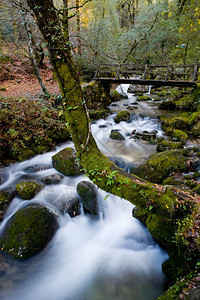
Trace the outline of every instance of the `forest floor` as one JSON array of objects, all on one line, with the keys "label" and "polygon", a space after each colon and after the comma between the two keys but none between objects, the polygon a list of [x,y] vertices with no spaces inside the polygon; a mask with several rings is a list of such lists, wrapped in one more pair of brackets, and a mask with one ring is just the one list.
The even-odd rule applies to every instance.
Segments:
[{"label": "forest floor", "polygon": [[[16,55],[7,49],[7,52],[5,49],[4,54],[0,54],[0,96],[14,98],[31,97],[31,98],[36,96],[42,94],[42,90],[30,64],[30,59],[26,56],[19,55],[21,56]],[[46,57],[44,61],[44,66],[39,70],[44,83],[48,91],[52,94],[60,94],[58,83],[53,79],[53,74],[51,66]]]}]

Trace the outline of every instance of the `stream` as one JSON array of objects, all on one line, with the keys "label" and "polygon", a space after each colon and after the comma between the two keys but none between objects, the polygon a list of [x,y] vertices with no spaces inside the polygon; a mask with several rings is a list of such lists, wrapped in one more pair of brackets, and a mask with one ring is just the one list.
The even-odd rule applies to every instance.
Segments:
[{"label": "stream", "polygon": [[[63,215],[57,211],[59,215],[60,226],[54,237],[44,251],[38,255],[24,262],[18,262],[5,259],[4,265],[9,267],[0,270],[0,300],[123,300],[153,300],[164,291],[166,280],[162,272],[161,265],[169,257],[153,239],[145,226],[132,216],[133,205],[127,201],[98,189],[99,216],[96,217],[83,213],[83,208],[81,215],[71,219],[68,214]],[[156,117],[158,112],[152,101],[138,103],[138,109],[131,113],[131,123],[121,122],[117,125],[114,121],[115,114],[136,101],[136,97],[130,94],[128,98],[111,104],[110,108],[113,113],[105,120],[101,119],[92,123],[92,132],[101,151],[119,166],[127,171],[132,167],[156,152],[156,146],[144,141],[130,138],[130,132],[156,131],[159,138],[163,133]],[[0,188],[3,189],[25,181],[38,180],[46,176],[59,173],[52,166],[51,157],[65,147],[73,147],[73,142],[67,142],[56,147],[54,151],[37,156],[29,160],[11,165],[5,169],[6,178]],[[0,228],[1,233],[9,217],[18,210],[30,203],[39,203],[56,211],[55,202],[59,199],[77,196],[76,187],[78,182],[89,179],[81,175],[76,177],[65,177],[60,184],[46,186],[31,200],[25,201],[15,197],[9,207]],[[112,129],[118,129],[125,139],[121,141],[111,140],[109,136]]]}]

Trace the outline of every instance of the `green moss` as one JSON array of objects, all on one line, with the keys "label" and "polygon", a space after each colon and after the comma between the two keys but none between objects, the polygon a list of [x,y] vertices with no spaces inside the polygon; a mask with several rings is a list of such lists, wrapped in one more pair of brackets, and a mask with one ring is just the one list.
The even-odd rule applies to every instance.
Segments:
[{"label": "green moss", "polygon": [[114,140],[125,140],[124,136],[118,131],[114,130],[112,130],[110,134],[110,138]]},{"label": "green moss", "polygon": [[77,163],[77,157],[75,153],[74,149],[70,148],[65,148],[52,157],[53,165],[56,169],[57,170],[67,176],[76,176],[80,174],[80,169]]},{"label": "green moss", "polygon": [[185,183],[186,185],[192,189],[193,189],[197,186],[197,182],[196,182],[193,180],[186,180]]},{"label": "green moss", "polygon": [[159,105],[158,108],[161,110],[170,110],[174,111],[176,107],[176,105],[174,101],[170,100],[166,101],[162,101]]},{"label": "green moss", "polygon": [[19,197],[24,200],[29,200],[33,198],[41,189],[42,188],[39,184],[35,182],[29,181],[30,182],[25,182],[17,185],[16,187],[16,191]]},{"label": "green moss", "polygon": [[195,137],[199,137],[200,135],[200,122],[199,122],[193,126],[191,130],[191,134]]},{"label": "green moss", "polygon": [[152,98],[148,96],[142,95],[144,96],[139,96],[137,97],[137,101],[147,101],[152,100]]},{"label": "green moss", "polygon": [[183,181],[182,181],[178,178],[176,176],[172,176],[170,177],[169,177],[163,181],[163,185],[170,185],[179,186],[183,184]]},{"label": "green moss", "polygon": [[172,120],[172,126],[176,129],[181,130],[185,131],[183,130],[188,130],[189,128],[189,118],[183,117],[184,116],[180,116],[178,117],[174,117]]},{"label": "green moss", "polygon": [[200,194],[200,184],[197,184],[193,189],[194,192],[198,194]]},{"label": "green moss", "polygon": [[158,144],[156,148],[157,153],[158,152],[162,152],[168,150],[182,149],[183,147],[183,146],[182,142],[175,142],[167,141],[163,141],[159,143]]},{"label": "green moss", "polygon": [[130,113],[127,111],[121,111],[121,112],[117,114],[114,118],[115,123],[121,123],[119,122],[124,121],[128,122],[130,118]]},{"label": "green moss", "polygon": [[131,172],[142,178],[143,178],[151,182],[158,183],[160,183],[169,176],[171,172],[176,171],[186,171],[188,167],[186,163],[186,161],[183,155],[177,150],[168,150],[170,151],[166,151],[155,154],[149,157],[149,159],[144,163],[140,165],[137,169],[133,169]]},{"label": "green moss", "polygon": [[198,101],[194,99],[191,95],[187,95],[183,97],[177,101],[176,102],[176,109],[180,110],[191,111],[195,111],[197,110],[199,105]]},{"label": "green moss", "polygon": [[53,236],[57,228],[58,228],[57,217],[46,208],[38,205],[33,206],[29,206],[20,210],[13,215],[7,223],[0,239],[0,247],[2,253],[6,253],[16,259],[20,260],[24,260],[37,254],[44,249]]},{"label": "green moss", "polygon": [[121,100],[122,96],[115,90],[112,90],[110,91],[111,101],[115,102]]},{"label": "green moss", "polygon": [[1,192],[0,193],[0,210],[3,210],[4,206],[5,205],[7,201],[7,197]]},{"label": "green moss", "polygon": [[193,113],[190,117],[190,126],[192,126],[196,124],[196,123],[200,121],[200,112],[197,112]]},{"label": "green moss", "polygon": [[187,141],[189,137],[188,137],[187,133],[184,132],[180,130],[175,130],[172,134],[172,139],[179,142],[185,142]]},{"label": "green moss", "polygon": [[161,97],[165,97],[168,93],[166,90],[161,90],[163,91],[160,91],[156,94]]}]

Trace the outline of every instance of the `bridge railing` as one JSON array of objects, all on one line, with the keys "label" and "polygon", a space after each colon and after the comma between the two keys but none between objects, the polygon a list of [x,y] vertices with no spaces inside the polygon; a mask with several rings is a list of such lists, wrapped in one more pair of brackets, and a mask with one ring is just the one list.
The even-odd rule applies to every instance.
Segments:
[{"label": "bridge railing", "polygon": [[119,80],[123,78],[127,79],[131,77],[137,79],[144,81],[150,80],[161,81],[177,81],[196,82],[198,79],[199,65],[180,65],[150,64],[143,65],[135,64],[123,64],[119,65],[115,64],[104,64],[98,66],[95,74],[94,79],[98,80],[99,79],[112,79]]}]

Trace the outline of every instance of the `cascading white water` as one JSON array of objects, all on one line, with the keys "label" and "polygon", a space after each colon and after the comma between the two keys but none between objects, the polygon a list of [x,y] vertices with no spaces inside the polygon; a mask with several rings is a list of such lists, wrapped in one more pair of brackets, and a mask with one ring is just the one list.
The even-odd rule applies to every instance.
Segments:
[{"label": "cascading white water", "polygon": [[[161,263],[167,259],[167,255],[154,241],[145,227],[132,216],[133,205],[125,200],[111,195],[105,200],[107,194],[103,191],[98,190],[98,200],[100,204],[100,217],[94,217],[82,214],[72,219],[67,215],[61,215],[54,205],[56,199],[68,196],[77,196],[76,185],[82,180],[87,180],[82,176],[72,177],[65,177],[60,184],[47,186],[29,202],[36,202],[51,207],[59,214],[60,222],[60,227],[53,239],[45,250],[40,254],[26,262],[12,263],[9,270],[1,276],[1,282],[0,299],[5,300],[110,300],[153,300],[163,291],[164,277],[161,270]],[[159,135],[161,132],[158,123],[150,118],[133,118],[131,123],[122,122],[116,125],[113,120],[113,115],[106,120],[100,120],[92,126],[92,131],[100,148],[106,155],[122,157],[126,162],[140,159],[148,156],[151,152],[155,152],[155,148],[149,149],[145,143],[135,142],[125,135],[135,128],[139,130],[157,130]],[[58,147],[55,151],[37,156],[30,160],[7,167],[7,180],[0,188],[2,189],[26,180],[38,179],[58,172],[51,166],[51,157],[63,148],[74,145],[70,142]],[[0,229],[2,230],[5,223],[9,216],[28,203],[16,197],[15,197],[8,210]],[[117,127],[126,138],[124,141],[110,141],[108,132]],[[32,173],[26,170],[36,165],[48,168]],[[99,128],[99,125],[108,124],[107,128]],[[132,101],[131,97],[125,101]]]}]

